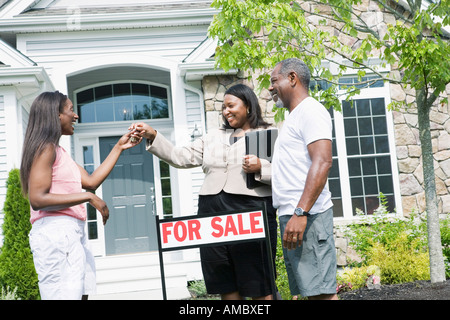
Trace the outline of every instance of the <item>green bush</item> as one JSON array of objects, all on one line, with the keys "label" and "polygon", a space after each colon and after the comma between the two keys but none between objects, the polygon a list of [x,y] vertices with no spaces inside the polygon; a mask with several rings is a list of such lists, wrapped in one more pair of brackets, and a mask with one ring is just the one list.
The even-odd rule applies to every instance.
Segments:
[{"label": "green bush", "polygon": [[343,270],[337,274],[337,283],[338,287],[337,290],[339,293],[351,290],[355,290],[365,286],[370,276],[375,276],[380,277],[380,268],[375,265],[366,266],[353,268],[343,268]]},{"label": "green bush", "polygon": [[405,240],[409,246],[414,241],[416,246],[425,248],[427,245],[426,226],[426,222],[422,220],[413,214],[410,218],[393,218],[383,214],[379,215],[375,215],[371,217],[363,218],[361,222],[348,225],[348,230],[346,233],[349,239],[350,244],[360,256],[363,262],[359,263],[349,262],[353,266],[367,265],[371,254],[373,245],[377,243],[389,248],[393,242],[397,239],[402,232],[406,232],[406,236]]},{"label": "green bush", "polygon": [[282,247],[282,243],[280,235],[280,229],[278,226],[277,244],[277,248],[275,260],[276,272],[276,285],[279,292],[283,300],[291,300],[292,296],[290,292],[288,278],[285,265]]},{"label": "green bush", "polygon": [[[376,265],[381,269],[381,283],[390,284],[408,282],[419,280],[428,280],[430,276],[426,220],[413,213],[409,218],[388,216],[387,211],[383,204],[383,197],[381,193],[380,198],[382,205],[372,216],[363,218],[358,222],[348,225],[346,235],[349,239],[349,243],[361,258],[361,262],[349,261],[349,266],[354,268],[351,274],[343,272],[338,278],[338,284],[344,288],[350,287],[354,289],[361,285],[362,280],[357,276],[365,273],[364,269],[369,265]],[[446,263],[446,277],[450,277],[450,214],[441,222],[441,236],[444,256]],[[349,283],[344,281],[354,281]]]},{"label": "green bush", "polygon": [[407,232],[401,232],[396,238],[386,244],[378,243],[374,243],[370,252],[368,263],[372,265],[377,265],[381,271],[381,283],[386,284],[394,284],[407,282],[411,282],[419,280],[430,280],[429,257],[428,251],[419,244],[420,239],[409,241]]},{"label": "green bush", "polygon": [[445,259],[446,269],[446,278],[449,279],[450,277],[450,214],[447,214],[447,215],[446,219],[442,220],[441,221],[441,229],[440,227],[441,233],[442,244],[443,254]]},{"label": "green bush", "polygon": [[40,299],[37,275],[34,266],[32,255],[30,248],[28,235],[31,229],[30,216],[30,206],[28,201],[22,194],[18,168],[10,171],[8,179],[6,183],[7,189],[6,199],[4,205],[4,218],[3,229],[4,241],[0,256],[0,286],[6,290],[8,288],[14,288],[15,297],[25,300]]}]

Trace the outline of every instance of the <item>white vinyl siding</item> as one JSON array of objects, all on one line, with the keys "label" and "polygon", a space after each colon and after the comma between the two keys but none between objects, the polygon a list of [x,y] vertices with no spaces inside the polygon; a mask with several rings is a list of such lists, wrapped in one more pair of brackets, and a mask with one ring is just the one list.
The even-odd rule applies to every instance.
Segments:
[{"label": "white vinyl siding", "polygon": [[[4,100],[4,96],[0,95],[0,203],[4,204],[6,196],[6,181],[8,176],[7,167],[7,162],[6,155],[7,157],[6,143],[5,120]],[[4,217],[3,208],[3,204],[0,210],[0,227],[2,226]],[[0,247],[3,242],[3,235],[0,231]]]},{"label": "white vinyl siding", "polygon": [[[189,90],[185,90],[186,98],[186,110],[189,132],[193,132],[196,124],[198,129],[203,130],[200,132],[204,134],[203,129],[204,118],[202,105],[201,96],[195,92]],[[197,214],[198,206],[198,195],[204,179],[204,174],[201,167],[196,167],[198,168],[191,169],[192,191],[193,195],[193,210],[192,214]]]},{"label": "white vinyl siding", "polygon": [[74,61],[79,59],[92,58],[99,55],[124,54],[124,57],[131,52],[135,54],[141,54],[166,58],[176,61],[181,61],[204,40],[208,26],[188,26],[184,28],[171,27],[136,30],[113,30],[82,32],[61,32],[32,35],[17,35],[17,42],[19,50],[39,65],[45,67],[47,72],[51,75],[52,69],[63,63]]}]

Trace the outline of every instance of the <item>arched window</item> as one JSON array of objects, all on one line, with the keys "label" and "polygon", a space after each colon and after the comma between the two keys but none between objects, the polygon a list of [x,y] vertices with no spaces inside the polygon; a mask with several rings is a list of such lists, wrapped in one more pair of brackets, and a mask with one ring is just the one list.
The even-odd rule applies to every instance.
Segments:
[{"label": "arched window", "polygon": [[165,119],[169,118],[168,90],[164,87],[150,84],[135,82],[127,82],[123,83],[116,83],[104,84],[86,89],[76,92],[76,104],[78,108],[79,123],[111,122],[130,121],[144,119]]}]

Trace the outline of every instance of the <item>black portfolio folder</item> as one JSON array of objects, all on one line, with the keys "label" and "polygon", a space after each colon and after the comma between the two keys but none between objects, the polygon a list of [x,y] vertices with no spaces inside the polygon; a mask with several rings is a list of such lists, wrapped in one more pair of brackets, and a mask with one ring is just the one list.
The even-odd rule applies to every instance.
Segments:
[{"label": "black portfolio folder", "polygon": [[[252,154],[256,156],[261,159],[265,159],[271,162],[273,154],[275,141],[278,135],[278,129],[273,128],[265,130],[251,131],[246,133],[245,136],[246,154]],[[251,189],[263,184],[255,180],[255,173],[247,173],[247,187]]]}]

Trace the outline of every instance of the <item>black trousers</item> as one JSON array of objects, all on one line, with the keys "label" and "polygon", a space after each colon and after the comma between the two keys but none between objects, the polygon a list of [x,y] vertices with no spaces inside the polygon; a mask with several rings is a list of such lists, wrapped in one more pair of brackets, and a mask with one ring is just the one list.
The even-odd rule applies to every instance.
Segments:
[{"label": "black trousers", "polygon": [[[219,245],[211,247],[200,247],[202,269],[205,282],[208,293],[213,294],[223,294],[238,291],[241,296],[246,297],[258,297],[273,294],[271,286],[271,275],[265,243],[261,241],[253,241],[227,245]],[[265,202],[272,250],[272,263],[275,271],[275,261],[277,237],[277,231],[276,210],[272,205],[272,197],[257,197],[234,194],[230,194],[223,191],[216,195],[199,195],[198,215],[203,216],[226,211],[234,211],[243,210],[261,205],[261,202]]]}]

